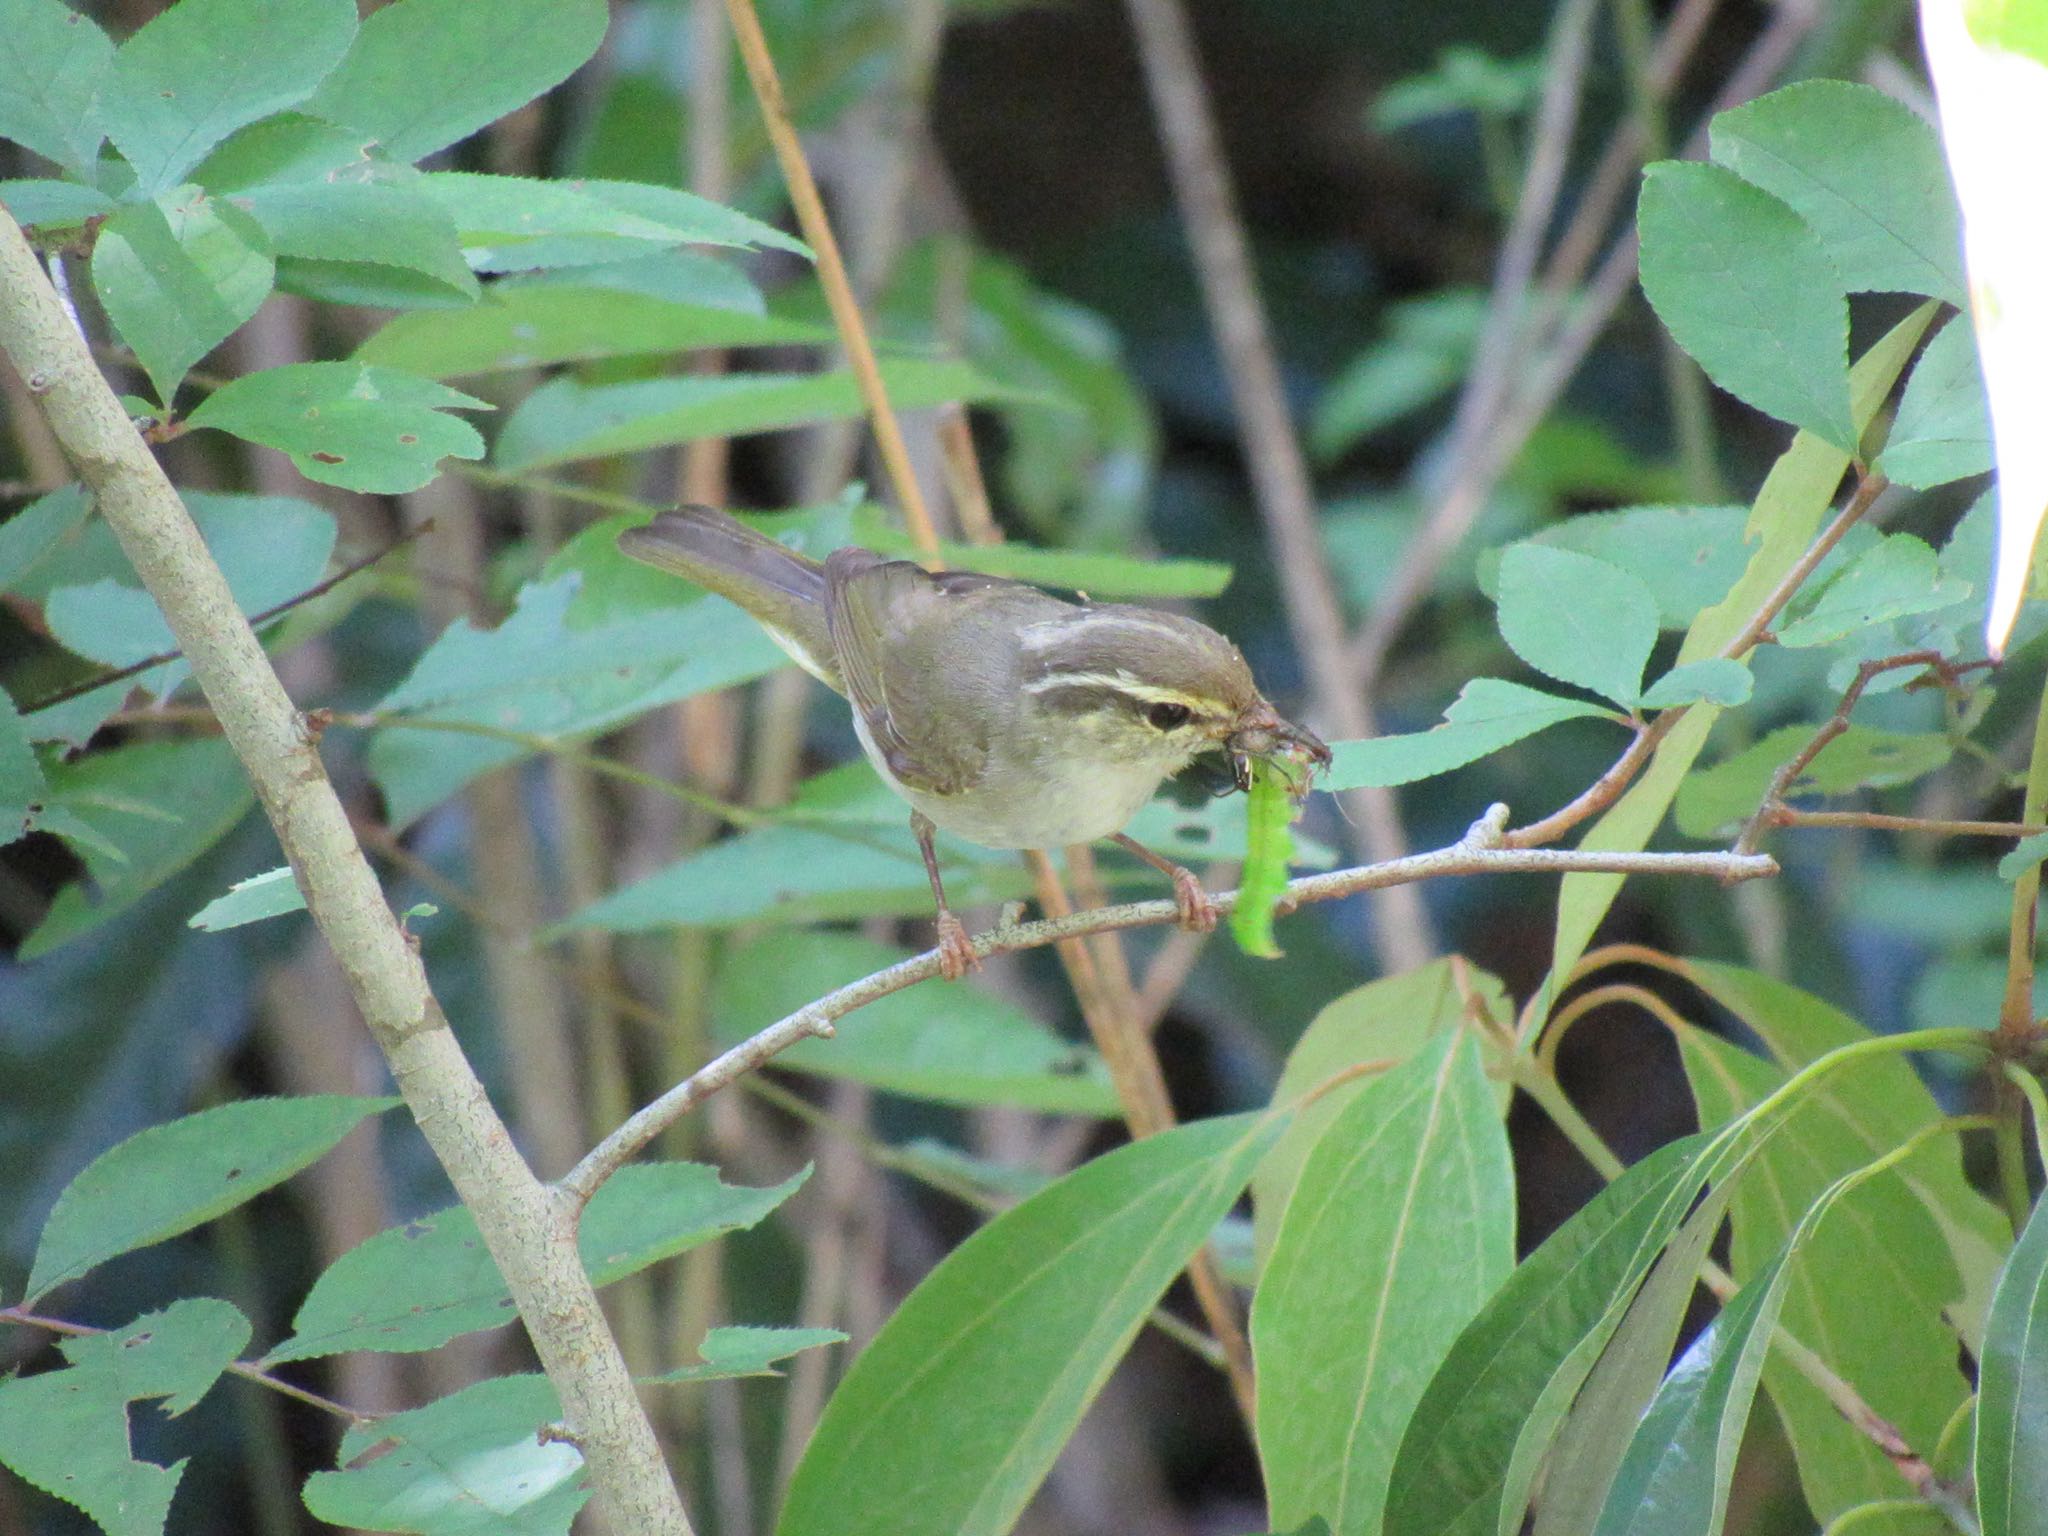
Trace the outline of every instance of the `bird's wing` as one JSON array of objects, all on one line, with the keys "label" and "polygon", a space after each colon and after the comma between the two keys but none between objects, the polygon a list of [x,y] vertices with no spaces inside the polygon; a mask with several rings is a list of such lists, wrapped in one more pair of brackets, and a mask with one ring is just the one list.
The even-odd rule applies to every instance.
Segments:
[{"label": "bird's wing", "polygon": [[891,773],[905,786],[934,794],[960,793],[980,781],[988,756],[990,700],[982,696],[977,658],[961,655],[952,641],[953,605],[995,583],[995,579],[947,573],[936,577],[909,561],[889,561],[861,548],[842,548],[825,561],[825,611],[831,641],[851,701]]}]

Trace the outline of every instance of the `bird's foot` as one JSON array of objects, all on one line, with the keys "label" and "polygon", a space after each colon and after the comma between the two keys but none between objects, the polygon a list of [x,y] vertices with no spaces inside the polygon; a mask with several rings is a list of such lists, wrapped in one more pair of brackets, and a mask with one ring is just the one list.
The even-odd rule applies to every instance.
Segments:
[{"label": "bird's foot", "polygon": [[937,948],[942,976],[949,981],[960,981],[972,970],[978,970],[982,964],[964,925],[951,911],[941,910],[937,915]]},{"label": "bird's foot", "polygon": [[1195,875],[1185,868],[1176,866],[1171,871],[1174,887],[1178,923],[1182,928],[1197,932],[1209,932],[1215,928],[1218,920],[1218,909]]}]

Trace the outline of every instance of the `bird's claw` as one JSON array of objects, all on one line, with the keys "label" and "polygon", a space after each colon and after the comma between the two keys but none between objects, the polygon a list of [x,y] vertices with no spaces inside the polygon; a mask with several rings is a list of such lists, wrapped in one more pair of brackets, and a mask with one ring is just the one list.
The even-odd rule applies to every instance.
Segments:
[{"label": "bird's claw", "polygon": [[979,970],[981,962],[963,923],[949,911],[940,911],[937,916],[937,949],[942,977],[950,981],[962,980],[971,970]]},{"label": "bird's claw", "polygon": [[1182,928],[1197,932],[1210,932],[1217,926],[1218,909],[1195,875],[1187,869],[1176,867],[1173,872],[1177,921]]}]

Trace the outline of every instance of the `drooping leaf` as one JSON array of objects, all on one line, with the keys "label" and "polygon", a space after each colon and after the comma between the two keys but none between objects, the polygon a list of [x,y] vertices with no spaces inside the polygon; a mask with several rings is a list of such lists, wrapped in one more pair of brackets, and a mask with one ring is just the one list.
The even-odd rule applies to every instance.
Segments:
[{"label": "drooping leaf", "polygon": [[1398,1436],[1453,1339],[1514,1267],[1514,1179],[1504,1127],[1473,1040],[1450,1030],[1399,1067],[1368,1082],[1323,1132],[1303,1167],[1258,1287],[1250,1321],[1259,1381],[1258,1441],[1272,1519],[1279,1526],[1323,1514],[1337,1536],[1378,1532]]},{"label": "drooping leaf", "polygon": [[64,1339],[59,1347],[71,1363],[68,1368],[0,1381],[0,1461],[29,1483],[79,1508],[111,1536],[160,1536],[185,1464],[183,1459],[167,1467],[134,1458],[130,1442],[129,1403],[165,1397],[164,1412],[175,1416],[195,1405],[249,1340],[250,1323],[230,1303],[210,1298],[186,1298],[109,1333]]},{"label": "drooping leaf", "polygon": [[1611,718],[1611,712],[1588,702],[1554,696],[1505,680],[1481,678],[1468,682],[1445,714],[1445,723],[1424,732],[1332,744],[1333,764],[1319,785],[1330,792],[1367,786],[1392,786],[1438,775],[1479,759],[1549,727],[1578,718]]},{"label": "drooping leaf", "polygon": [[423,1407],[356,1424],[342,1437],[337,1470],[314,1473],[303,1487],[304,1504],[317,1519],[337,1527],[411,1533],[415,1536],[565,1536],[589,1494],[582,1477],[583,1458],[568,1436],[541,1433],[562,1421],[559,1399],[544,1375],[512,1375],[486,1379]]},{"label": "drooping leaf", "polygon": [[727,1326],[710,1329],[698,1345],[700,1364],[685,1366],[645,1380],[653,1384],[683,1384],[714,1380],[781,1375],[774,1364],[804,1350],[848,1341],[848,1336],[837,1329],[824,1328]]},{"label": "drooping leaf", "polygon": [[1846,375],[1847,312],[1842,280],[1817,236],[1787,204],[1719,166],[1664,161],[1647,169],[1638,210],[1643,291],[1674,338],[1718,385],[1759,410],[1812,432],[1851,453],[1857,444]]},{"label": "drooping leaf", "polygon": [[[1014,1006],[984,990],[923,985],[883,997],[839,1021],[835,1038],[804,1041],[777,1056],[777,1065],[861,1081],[895,1093],[962,1104],[1006,1103],[1047,1112],[1114,1116],[1118,1103],[1106,1070],[1094,1050],[1062,1040]],[[851,934],[794,930],[767,934],[728,956],[720,971],[713,1010],[720,1043],[735,1044],[826,993],[912,957],[909,952]]]},{"label": "drooping leaf", "polygon": [[186,372],[255,313],[273,285],[274,261],[266,234],[245,211],[188,185],[163,192],[152,201],[125,204],[102,226],[94,246],[91,268],[94,289],[120,336],[135,352],[163,404],[168,406]]},{"label": "drooping leaf", "polygon": [[114,1256],[157,1243],[211,1220],[309,1166],[366,1117],[391,1107],[393,1099],[321,1095],[290,1098],[246,1100],[220,1105],[135,1134],[99,1156],[70,1182],[45,1223],[25,1293],[30,1302]]},{"label": "drooping leaf", "polygon": [[1008,1531],[1158,1298],[1235,1199],[1280,1126],[1279,1116],[1238,1116],[1200,1121],[1100,1156],[989,1223],[941,1262],[894,1314],[836,1390],[790,1483],[777,1536],[997,1536]]},{"label": "drooping leaf", "polygon": [[[431,1349],[465,1333],[513,1321],[513,1302],[467,1208],[459,1206],[379,1232],[337,1260],[317,1279],[293,1320],[293,1333],[266,1356],[272,1362],[312,1358],[358,1349],[409,1352]],[[595,1285],[606,1285],[724,1233],[751,1228],[803,1184],[808,1168],[773,1188],[726,1186],[713,1168],[691,1162],[629,1164],[601,1186],[586,1209],[577,1237],[584,1265]]]},{"label": "drooping leaf", "polygon": [[244,879],[210,902],[189,920],[189,927],[216,932],[305,909],[305,899],[289,867],[281,867]]},{"label": "drooping leaf", "polygon": [[135,171],[140,192],[149,197],[175,186],[218,143],[236,129],[306,99],[343,56],[356,32],[356,12],[351,0],[181,0],[156,15],[120,45],[98,96],[97,112],[105,131]]},{"label": "drooping leaf", "polygon": [[1926,348],[1910,376],[1882,454],[1874,465],[1878,472],[1902,484],[1923,489],[1992,470],[1994,461],[1990,422],[1974,332],[1966,318],[1959,317],[1943,327]]},{"label": "drooping leaf", "polygon": [[[557,377],[534,391],[509,417],[493,448],[493,462],[506,471],[530,470],[566,462],[640,452],[712,436],[737,436],[861,414],[863,407],[851,372],[683,376],[589,384],[568,376]],[[899,358],[880,365],[885,388],[898,409],[917,409],[953,402],[970,403],[1013,397],[965,363]]]},{"label": "drooping leaf", "polygon": [[1656,599],[1641,580],[1607,562],[1570,550],[1532,543],[1514,545],[1502,555],[1499,578],[1499,623],[1502,637],[1523,661],[1554,679],[1588,689],[1628,708],[1639,700],[1643,670],[1660,629]]},{"label": "drooping leaf", "polygon": [[491,409],[489,404],[435,382],[393,370],[349,362],[293,363],[238,377],[211,395],[187,418],[190,428],[211,427],[285,452],[307,478],[360,491],[395,494],[417,489],[433,478],[442,457],[482,458],[484,443],[473,427],[446,411]]},{"label": "drooping leaf", "polygon": [[0,137],[15,142],[83,177],[92,173],[105,132],[101,118],[92,108],[115,52],[112,43],[91,19],[57,0],[0,0]]},{"label": "drooping leaf", "polygon": [[2048,1216],[2038,1204],[2005,1266],[1993,1297],[1981,1363],[1973,1466],[1983,1536],[2039,1536],[2048,1531],[2048,1459],[2041,1454],[2042,1426],[2048,1423]]},{"label": "drooping leaf", "polygon": [[480,7],[465,0],[397,0],[367,17],[346,55],[305,104],[308,114],[365,131],[395,160],[414,162],[471,134],[562,81],[594,53],[603,39],[608,14],[602,0],[496,0]]},{"label": "drooping leaf", "polygon": [[1958,213],[1936,128],[1897,98],[1869,86],[1837,80],[1806,80],[1715,115],[1710,130],[1713,160],[1785,202],[1815,231],[1848,291],[1908,292],[1966,306]]}]

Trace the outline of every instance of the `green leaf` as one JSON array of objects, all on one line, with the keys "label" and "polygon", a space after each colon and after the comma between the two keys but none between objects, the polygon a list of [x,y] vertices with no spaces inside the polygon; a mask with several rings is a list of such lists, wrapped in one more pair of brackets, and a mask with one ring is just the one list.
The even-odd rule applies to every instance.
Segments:
[{"label": "green leaf", "polygon": [[44,494],[0,524],[0,591],[16,590],[26,575],[73,538],[92,510],[92,500],[80,485],[72,484]]},{"label": "green leaf", "polygon": [[1435,117],[1467,112],[1491,117],[1510,116],[1529,110],[1540,93],[1544,72],[1541,58],[1502,59],[1467,45],[1442,48],[1432,70],[1403,77],[1379,93],[1369,111],[1373,127],[1389,133]]},{"label": "green leaf", "polygon": [[1257,1440],[1274,1524],[1326,1515],[1336,1536],[1378,1533],[1397,1438],[1450,1344],[1514,1267],[1514,1177],[1498,1106],[1471,1036],[1451,1029],[1399,1067],[1367,1083],[1318,1139],[1301,1172],[1256,1293],[1250,1324],[1260,1385]]},{"label": "green leaf", "polygon": [[481,302],[465,309],[429,311],[397,316],[357,349],[356,360],[441,378],[627,355],[780,344],[807,344],[829,338],[816,327],[711,304],[681,302],[612,287],[564,282],[502,282],[491,285]]},{"label": "green leaf", "polygon": [[1519,684],[1489,677],[1469,681],[1445,714],[1445,723],[1424,732],[1332,744],[1334,762],[1319,786],[1331,792],[1366,786],[1384,787],[1432,777],[1490,755],[1526,737],[1571,719],[1612,717],[1610,711],[1590,703],[1546,694]]},{"label": "green leaf", "polygon": [[[1948,763],[1954,746],[1942,733],[1900,733],[1853,725],[1827,745],[1786,789],[1786,798],[1842,794],[1860,788],[1888,788],[1914,782]],[[1757,812],[1772,775],[1814,739],[1817,726],[1791,725],[1772,731],[1736,755],[1687,776],[1676,797],[1676,823],[1690,838],[1711,839]]]},{"label": "green leaf", "polygon": [[276,255],[322,261],[372,263],[418,273],[454,296],[475,300],[481,291],[463,256],[455,226],[438,204],[417,186],[373,181],[321,180],[255,187],[237,199],[266,231]]},{"label": "green leaf", "polygon": [[436,172],[421,178],[420,188],[440,205],[458,229],[467,260],[479,272],[511,272],[615,262],[681,244],[708,244],[746,249],[777,248],[808,255],[807,247],[772,226],[714,202],[674,188],[620,181],[553,181],[458,172]]},{"label": "green leaf", "polygon": [[1994,467],[1990,423],[1973,326],[1965,315],[1947,323],[1928,345],[1910,375],[1884,449],[1874,466],[1878,472],[1904,485],[1924,489],[1989,471]]},{"label": "green leaf", "polygon": [[2048,1459],[2041,1454],[2042,1426],[2048,1423],[2048,1216],[2046,1203],[2037,1206],[2002,1272],[1993,1298],[1981,1364],[1973,1467],[1983,1536],[2039,1536],[2048,1531]]},{"label": "green leaf", "polygon": [[236,129],[304,100],[342,58],[356,32],[356,12],[351,0],[180,0],[151,19],[120,46],[97,101],[98,113],[106,132],[134,170],[141,194],[151,197],[177,184],[218,143]]},{"label": "green leaf", "polygon": [[12,140],[79,176],[92,175],[105,131],[94,104],[114,55],[114,47],[93,20],[57,0],[0,0],[0,138]]},{"label": "green leaf", "polygon": [[831,1328],[727,1326],[710,1329],[697,1347],[701,1363],[683,1367],[643,1380],[649,1384],[676,1384],[749,1377],[775,1377],[783,1374],[773,1368],[776,1363],[804,1350],[848,1341],[847,1334]]},{"label": "green leaf", "polygon": [[1985,48],[2010,52],[2048,67],[2048,20],[2030,0],[1964,0],[1962,8],[1969,35]]},{"label": "green leaf", "polygon": [[351,361],[290,364],[239,377],[211,395],[187,418],[190,428],[210,427],[284,451],[307,478],[356,490],[395,494],[417,489],[432,480],[442,457],[482,458],[483,442],[472,426],[444,411],[490,409],[489,404],[432,381]]},{"label": "green leaf", "polygon": [[1457,1339],[1424,1392],[1406,1428],[1390,1475],[1384,1530],[1387,1536],[1491,1536],[1518,1523],[1535,1461],[1623,1314],[1647,1270],[1681,1222],[1710,1171],[1711,1148],[1704,1137],[1668,1144],[1628,1169],[1521,1263]]},{"label": "green leaf", "polygon": [[41,806],[48,793],[47,783],[31,744],[28,731],[11,697],[0,689],[0,846],[32,830],[40,818]]},{"label": "green leaf", "polygon": [[1499,576],[1499,623],[1502,637],[1523,661],[1556,680],[1586,689],[1628,707],[1638,703],[1644,667],[1660,631],[1657,601],[1643,581],[1605,561],[1569,550],[1523,542],[1503,552]]},{"label": "green leaf", "polygon": [[[1368,1079],[1355,1071],[1368,1064],[1404,1062],[1442,1032],[1459,1029],[1467,1020],[1467,997],[1495,1025],[1510,1022],[1513,1013],[1500,980],[1457,957],[1447,957],[1402,974],[1371,982],[1338,996],[1319,1011],[1290,1052],[1271,1098],[1275,1108],[1291,1110],[1290,1122],[1253,1177],[1254,1251],[1261,1265],[1269,1253],[1304,1163],[1325,1131],[1365,1089]],[[1496,1111],[1505,1111],[1507,1088],[1496,1090]]]},{"label": "green leaf", "polygon": [[595,53],[604,36],[608,12],[603,0],[498,0],[483,6],[464,0],[398,0],[377,10],[362,23],[352,48],[306,103],[307,113],[365,131],[394,159],[411,163],[462,139],[558,84]]},{"label": "green leaf", "polygon": [[210,1298],[188,1298],[109,1333],[64,1339],[58,1344],[70,1368],[0,1382],[0,1460],[27,1482],[78,1507],[111,1536],[160,1536],[186,1462],[182,1459],[168,1467],[132,1458],[128,1403],[166,1397],[165,1413],[180,1415],[200,1400],[249,1339],[250,1324],[231,1304]]},{"label": "green leaf", "polygon": [[188,926],[206,931],[217,932],[273,917],[304,910],[307,903],[289,867],[282,867],[238,881],[223,895],[214,899],[188,920]]},{"label": "green leaf", "polygon": [[378,153],[378,146],[366,141],[363,134],[321,119],[289,111],[253,123],[230,136],[193,169],[190,178],[214,194],[249,193],[264,187],[297,185],[374,176],[400,180],[416,173]]},{"label": "green leaf", "polygon": [[[514,472],[581,460],[639,452],[709,437],[739,436],[862,414],[863,406],[851,372],[664,377],[593,385],[562,375],[537,388],[508,418],[492,452],[497,468]],[[880,365],[884,386],[897,409],[920,409],[952,402],[971,403],[1015,397],[962,362],[900,358]]]},{"label": "green leaf", "polygon": [[[459,1205],[379,1232],[336,1260],[319,1276],[293,1319],[293,1334],[268,1354],[269,1362],[314,1358],[359,1349],[410,1353],[439,1347],[454,1337],[514,1320],[513,1302],[467,1208]],[[607,1285],[722,1234],[752,1228],[804,1183],[808,1169],[769,1189],[727,1186],[713,1168],[685,1161],[628,1165],[602,1185],[586,1209],[578,1234],[580,1254],[594,1285]]]},{"label": "green leaf", "polygon": [[[1093,1050],[1063,1041],[1008,1002],[975,988],[926,986],[906,989],[877,1000],[840,1021],[834,1039],[804,1041],[777,1056],[777,1065],[868,1083],[891,1092],[955,1104],[1011,1104],[1047,1112],[1115,1116],[1118,1104],[1106,1070]],[[828,992],[913,957],[907,951],[850,934],[798,931],[766,934],[729,956],[720,968],[714,1010],[720,1043],[735,1044]]]},{"label": "green leaf", "polygon": [[142,1130],[93,1159],[62,1192],[44,1225],[25,1292],[29,1303],[115,1256],[155,1244],[207,1222],[308,1167],[365,1118],[393,1106],[395,1099],[323,1095],[232,1102]]},{"label": "green leaf", "polygon": [[[1702,609],[1720,601],[1742,575],[1751,553],[1743,541],[1748,508],[1733,506],[1658,505],[1573,515],[1532,536],[1527,542],[1576,551],[1624,569],[1644,583],[1656,599],[1662,627],[1683,629],[1694,621]],[[1482,565],[1481,586],[1494,596],[1498,582],[1489,579]]]},{"label": "green leaf", "polygon": [[1777,643],[1790,649],[1833,644],[1893,619],[1948,607],[1968,597],[1968,588],[1951,578],[1943,578],[1933,549],[1915,535],[1889,534],[1846,566],[1798,615],[1777,628]]},{"label": "green leaf", "polygon": [[[947,569],[977,571],[1046,587],[1086,593],[1090,598],[1120,600],[1213,597],[1230,586],[1232,567],[1224,562],[1184,559],[1149,559],[1094,550],[1037,548],[1013,541],[989,546],[941,542],[939,551]],[[922,557],[914,541],[870,503],[857,510],[852,525],[852,541],[885,554],[903,558]]]},{"label": "green leaf", "polygon": [[790,1484],[777,1536],[996,1536],[1008,1532],[1153,1306],[1232,1203],[1280,1127],[1279,1118],[1264,1114],[1205,1120],[1157,1135],[1094,1160],[994,1220],[956,1249],[917,1287],[854,1364],[831,1399]]},{"label": "green leaf", "polygon": [[110,197],[94,188],[60,180],[22,179],[0,181],[0,202],[24,228],[40,226],[47,230],[71,229],[84,225],[90,218],[111,215],[117,206]]},{"label": "green leaf", "polygon": [[[246,212],[188,185],[164,192],[153,201],[125,204],[99,231],[90,265],[94,289],[121,338],[134,350],[163,406],[168,406],[186,372],[255,313],[273,285],[274,263],[266,234]],[[195,2],[186,0],[166,17]]]},{"label": "green leaf", "polygon": [[87,898],[87,885],[75,884],[61,890],[41,923],[20,946],[19,959],[34,959],[93,929],[134,904],[218,842],[246,814],[255,798],[237,760],[223,740],[201,738],[126,744],[50,768],[44,827],[64,837],[83,860],[94,896]]},{"label": "green leaf", "polygon": [[1643,694],[1641,704],[1646,709],[1661,709],[1704,701],[1723,707],[1737,707],[1749,701],[1755,681],[1748,668],[1741,663],[1727,658],[1711,657],[1677,666],[1653,683]]},{"label": "green leaf", "polygon": [[1720,387],[1765,413],[1807,429],[1845,451],[1855,452],[1859,436],[1851,414],[1846,368],[1847,313],[1841,278],[1812,229],[1786,204],[1719,166],[1664,161],[1647,169],[1638,209],[1643,291],[1674,338]]},{"label": "green leaf", "polygon": [[1794,84],[1714,116],[1710,128],[1713,160],[1787,204],[1814,230],[1848,290],[1925,294],[1967,308],[1959,216],[1936,127],[1897,99],[1872,87],[1835,80],[1813,80]]},{"label": "green leaf", "polygon": [[2022,874],[2048,860],[2048,833],[2036,833],[2022,839],[1998,862],[1998,873],[2000,878],[2009,882],[2017,880]]},{"label": "green leaf", "polygon": [[1487,312],[1486,295],[1475,288],[1452,288],[1389,306],[1387,335],[1366,348],[1331,382],[1319,400],[1309,428],[1309,442],[1317,457],[1328,462],[1370,434],[1440,399],[1463,379]]},{"label": "green leaf", "polygon": [[489,1377],[422,1408],[356,1423],[343,1436],[338,1455],[340,1470],[314,1473],[304,1485],[303,1500],[314,1517],[332,1526],[433,1536],[568,1536],[572,1520],[588,1498],[581,1455],[567,1435],[542,1433],[560,1424],[563,1416],[555,1391],[543,1375]]}]

